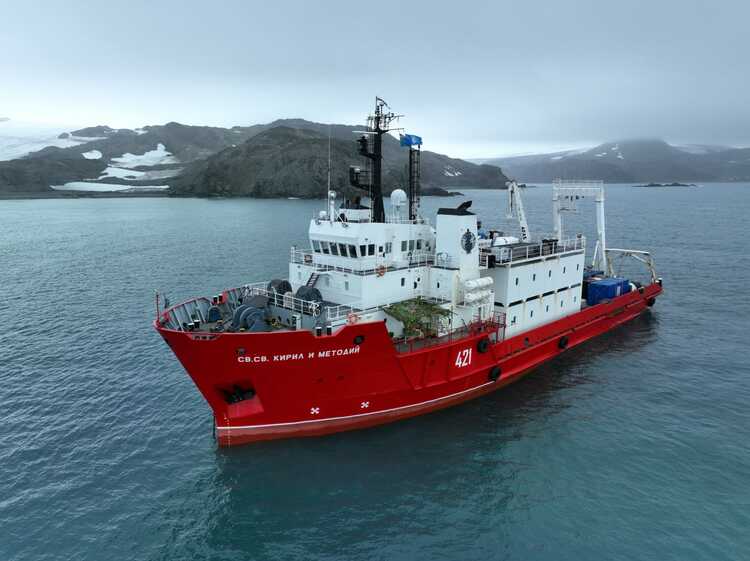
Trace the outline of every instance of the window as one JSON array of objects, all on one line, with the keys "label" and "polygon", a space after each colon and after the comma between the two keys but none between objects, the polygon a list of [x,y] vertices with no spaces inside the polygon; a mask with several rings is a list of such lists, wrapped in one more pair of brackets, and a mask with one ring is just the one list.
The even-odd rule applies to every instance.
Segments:
[{"label": "window", "polygon": [[415,247],[415,241],[413,240],[409,240],[409,251],[414,251]]},{"label": "window", "polygon": [[560,303],[560,307],[562,308],[564,304],[564,301],[561,300]]},{"label": "window", "polygon": [[420,239],[416,240],[416,248],[417,250],[421,250],[422,246],[422,241],[423,240]]},{"label": "window", "polygon": [[515,284],[517,287],[519,283],[519,279],[517,276],[515,279]]},{"label": "window", "polygon": [[578,271],[580,266],[580,264],[577,264],[576,266],[576,270]]},{"label": "window", "polygon": [[338,251],[338,247],[336,243],[330,243],[330,248],[332,256],[333,255],[339,255]]},{"label": "window", "polygon": [[359,247],[360,249],[359,254],[362,258],[363,257],[367,255],[366,249],[366,245],[360,245]]},{"label": "window", "polygon": [[532,281],[535,281],[536,279],[536,274],[535,272],[532,276]]},{"label": "window", "polygon": [[312,240],[312,242],[313,248],[316,253],[320,253],[320,244],[318,240]]},{"label": "window", "polygon": [[511,324],[512,325],[514,325],[515,324],[517,319],[515,315],[512,317]]},{"label": "window", "polygon": [[338,244],[339,248],[340,255],[345,257],[349,256],[347,254],[347,249],[345,244]]},{"label": "window", "polygon": [[386,242],[385,247],[385,253],[391,253],[392,251],[392,243],[390,242]]},{"label": "window", "polygon": [[552,272],[550,269],[548,272],[548,277],[551,278],[551,274]]},{"label": "window", "polygon": [[323,253],[325,254],[329,254],[329,249],[328,242],[321,241],[320,243],[322,250]]},{"label": "window", "polygon": [[349,253],[349,257],[357,258],[356,246],[354,245],[349,245],[348,248]]},{"label": "window", "polygon": [[407,250],[407,242],[406,240],[402,240],[401,245],[401,250],[402,252],[406,252]]},{"label": "window", "polygon": [[438,280],[437,284],[437,288],[440,288],[440,283]]},{"label": "window", "polygon": [[382,254],[384,249],[382,245],[378,247],[378,253],[381,254]]},{"label": "window", "polygon": [[549,305],[546,305],[545,310],[547,312],[549,312]]},{"label": "window", "polygon": [[563,267],[563,274],[567,273],[566,272],[566,267]]},{"label": "window", "polygon": [[577,298],[575,295],[573,298],[573,299],[574,304],[577,300]]},{"label": "window", "polygon": [[404,287],[405,285],[405,279],[403,276],[401,279],[401,286]]},{"label": "window", "polygon": [[368,247],[368,255],[373,256],[375,253],[375,245],[373,244],[369,244]]}]

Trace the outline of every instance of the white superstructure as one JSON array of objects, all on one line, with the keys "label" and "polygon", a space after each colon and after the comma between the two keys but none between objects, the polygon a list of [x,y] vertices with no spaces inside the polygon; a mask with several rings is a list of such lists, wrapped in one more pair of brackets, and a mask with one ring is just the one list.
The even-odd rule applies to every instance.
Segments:
[{"label": "white superstructure", "polygon": [[[309,248],[292,250],[288,278],[294,294],[308,287],[317,289],[321,300],[317,323],[333,328],[348,321],[386,320],[392,333],[398,338],[402,325],[388,315],[387,306],[412,299],[426,299],[451,313],[443,322],[442,335],[478,319],[486,319],[497,313],[505,314],[506,334],[514,335],[579,311],[581,307],[581,291],[585,262],[585,238],[579,235],[568,239],[546,239],[532,242],[492,232],[491,239],[479,239],[476,215],[469,210],[470,202],[455,208],[443,208],[438,211],[434,228],[421,216],[411,221],[400,211],[406,195],[398,189],[391,197],[391,213],[384,222],[371,222],[369,208],[359,205],[343,205],[336,210],[334,193],[330,195],[328,209],[309,223]],[[521,219],[523,213],[519,190],[508,192]],[[523,219],[521,233],[528,238],[528,228]],[[556,196],[563,198],[567,192],[556,190]],[[568,208],[556,204],[557,214]],[[595,199],[603,204],[603,193]]]}]

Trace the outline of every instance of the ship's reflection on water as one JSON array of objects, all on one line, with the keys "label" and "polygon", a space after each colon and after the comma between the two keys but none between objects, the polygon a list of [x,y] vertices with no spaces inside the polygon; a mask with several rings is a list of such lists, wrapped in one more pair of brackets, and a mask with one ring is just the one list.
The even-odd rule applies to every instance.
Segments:
[{"label": "ship's reflection on water", "polygon": [[[521,511],[530,511],[556,499],[554,462],[576,461],[566,457],[565,442],[580,426],[581,400],[594,400],[602,385],[616,382],[618,357],[635,352],[655,338],[659,320],[648,312],[626,325],[577,347],[533,371],[522,381],[474,401],[425,416],[370,429],[316,438],[278,441],[217,450],[215,482],[219,495],[207,517],[205,544],[213,550],[221,549],[231,533],[233,547],[256,558],[363,558],[399,556],[439,558],[444,544],[464,539],[468,557],[502,553]],[[449,526],[435,527],[437,512],[453,512]],[[422,536],[419,540],[403,539],[403,535]],[[575,401],[577,414],[569,413]]]}]

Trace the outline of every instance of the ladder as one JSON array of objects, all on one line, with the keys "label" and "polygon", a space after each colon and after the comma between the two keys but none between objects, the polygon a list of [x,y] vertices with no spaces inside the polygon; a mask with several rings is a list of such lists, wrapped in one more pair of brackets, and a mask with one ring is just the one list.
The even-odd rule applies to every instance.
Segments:
[{"label": "ladder", "polygon": [[313,272],[310,276],[306,284],[306,286],[310,287],[314,287],[320,275],[319,273]]}]

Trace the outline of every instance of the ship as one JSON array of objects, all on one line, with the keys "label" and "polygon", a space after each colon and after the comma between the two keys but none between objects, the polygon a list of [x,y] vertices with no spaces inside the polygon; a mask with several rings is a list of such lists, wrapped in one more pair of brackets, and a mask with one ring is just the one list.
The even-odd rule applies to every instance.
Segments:
[{"label": "ship", "polygon": [[[516,235],[482,226],[468,202],[438,210],[433,224],[420,213],[420,157],[423,138],[395,127],[400,119],[382,99],[376,97],[375,108],[355,140],[362,162],[349,168],[351,191],[362,195],[342,200],[330,187],[330,140],[328,196],[324,208],[309,221],[307,248],[291,247],[288,278],[258,281],[170,306],[157,295],[154,327],[174,353],[212,410],[218,446],[229,446],[281,438],[317,436],[380,425],[428,413],[472,400],[516,382],[541,364],[627,322],[650,309],[664,288],[656,274],[653,257],[648,251],[607,247],[605,232],[605,191],[602,182],[556,181],[552,189],[552,234],[535,237],[530,233],[519,185],[513,181],[498,186],[507,198],[508,216],[518,220]],[[383,181],[383,140],[397,131],[408,158],[403,185],[391,191],[386,209]],[[565,235],[562,216],[592,205],[596,213],[596,239],[590,262],[586,260],[587,240],[581,233]],[[624,275],[617,263],[638,264],[637,275]]]}]

